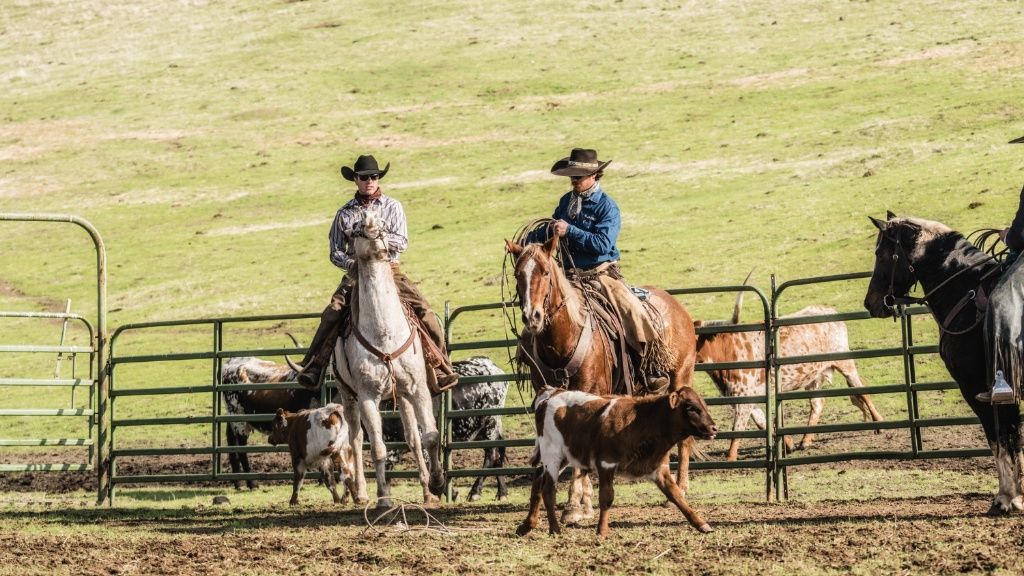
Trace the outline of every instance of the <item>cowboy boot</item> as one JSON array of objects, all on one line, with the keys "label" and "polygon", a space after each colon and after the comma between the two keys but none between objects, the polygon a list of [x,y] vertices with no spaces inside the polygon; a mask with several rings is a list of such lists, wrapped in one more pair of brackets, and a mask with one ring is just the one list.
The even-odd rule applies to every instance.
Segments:
[{"label": "cowboy boot", "polygon": [[449,360],[445,356],[438,365],[434,368],[438,387],[442,391],[457,385],[459,380],[459,374],[454,372]]},{"label": "cowboy boot", "polygon": [[319,387],[322,379],[324,369],[328,363],[338,335],[338,328],[342,315],[341,311],[328,307],[322,314],[321,321],[307,352],[301,364],[303,368],[296,379],[299,384],[308,389],[315,389]]},{"label": "cowboy boot", "polygon": [[670,380],[668,376],[659,372],[646,373],[645,376],[647,391],[650,394],[660,394],[665,392],[670,384]]}]

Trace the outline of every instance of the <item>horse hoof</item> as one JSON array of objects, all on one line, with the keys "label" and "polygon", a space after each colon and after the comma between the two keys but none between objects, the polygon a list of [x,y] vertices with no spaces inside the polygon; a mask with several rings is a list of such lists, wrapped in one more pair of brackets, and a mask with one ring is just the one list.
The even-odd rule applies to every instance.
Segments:
[{"label": "horse hoof", "polygon": [[713,528],[708,524],[705,523],[698,527],[697,528],[698,531],[702,533],[709,533],[713,532]]},{"label": "horse hoof", "polygon": [[470,502],[474,502],[480,500],[482,495],[478,494],[471,494],[468,499]]},{"label": "horse hoof", "polygon": [[385,511],[389,510],[393,508],[393,504],[389,497],[386,499],[379,499],[375,507],[377,511]]},{"label": "horse hoof", "polygon": [[440,505],[440,501],[438,497],[431,495],[424,499],[423,507],[430,509],[438,508]]},{"label": "horse hoof", "polygon": [[353,503],[356,505],[361,506],[365,506],[369,501],[370,500],[366,497],[361,497],[357,498],[353,498]]},{"label": "horse hoof", "polygon": [[517,528],[516,533],[519,536],[523,536],[527,535],[534,528],[528,524],[530,523],[524,521],[524,522],[520,524]]},{"label": "horse hoof", "polygon": [[500,502],[506,501],[509,498],[507,494],[498,494],[496,498],[497,501]]},{"label": "horse hoof", "polygon": [[562,515],[561,522],[563,525],[570,526],[579,525],[584,518],[584,514],[578,509],[573,509],[569,510],[565,510]]},{"label": "horse hoof", "polygon": [[1001,503],[997,500],[993,500],[990,508],[986,513],[987,516],[993,517],[1004,516],[1009,515],[1010,511],[1010,507]]}]

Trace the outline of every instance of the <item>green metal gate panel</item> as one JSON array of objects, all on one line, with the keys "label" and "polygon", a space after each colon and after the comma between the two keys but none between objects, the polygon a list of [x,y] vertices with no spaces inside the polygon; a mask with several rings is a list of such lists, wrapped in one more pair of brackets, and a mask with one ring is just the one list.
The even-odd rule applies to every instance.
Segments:
[{"label": "green metal gate panel", "polygon": [[[0,446],[37,447],[70,447],[83,446],[88,448],[86,461],[60,464],[34,464],[0,463],[0,471],[10,472],[37,471],[97,471],[99,484],[98,500],[102,502],[106,475],[106,375],[104,359],[107,330],[106,319],[106,302],[107,280],[105,247],[99,233],[88,221],[71,215],[54,214],[0,213],[0,222],[70,223],[81,227],[89,234],[96,251],[97,313],[96,326],[83,316],[69,311],[62,313],[20,312],[0,312],[0,319],[64,319],[65,333],[69,322],[82,326],[88,333],[89,346],[72,346],[63,344],[55,345],[0,344],[0,354],[57,354],[59,359],[66,355],[71,357],[71,378],[50,378],[12,377],[0,378],[0,389],[29,387],[42,389],[61,388],[70,389],[70,403],[58,408],[0,408],[0,417],[26,417],[54,419],[73,418],[83,421],[81,436],[69,438],[0,438]],[[87,358],[83,376],[77,360],[80,354]],[[86,408],[78,406],[84,388]]]}]

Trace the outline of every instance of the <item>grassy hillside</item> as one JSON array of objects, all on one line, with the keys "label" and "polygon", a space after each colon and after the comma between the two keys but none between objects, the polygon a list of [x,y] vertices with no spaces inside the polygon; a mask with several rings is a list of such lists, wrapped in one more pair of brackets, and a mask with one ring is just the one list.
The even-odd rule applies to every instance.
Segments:
[{"label": "grassy hillside", "polygon": [[[612,4],[430,2],[417,5],[331,2],[212,3],[20,1],[2,10],[0,157],[4,158],[0,211],[71,211],[98,226],[109,247],[113,322],[318,308],[339,277],[326,258],[326,230],[334,211],[353,191],[336,170],[366,151],[393,165],[384,188],[406,204],[412,242],[404,264],[434,301],[494,301],[503,238],[531,217],[547,215],[567,182],[547,175],[547,167],[575,144],[595,147],[612,162],[605,184],[624,209],[623,265],[630,279],[675,286],[734,283],[756,264],[758,285],[772,272],[786,278],[868,267],[872,234],[864,216],[892,210],[935,218],[962,229],[1005,223],[1012,212],[1024,162],[1005,142],[1023,130],[1017,87],[1021,79],[1020,7],[1011,3],[963,6],[940,2],[720,3],[617,2]],[[3,225],[2,284],[28,298],[89,299],[89,252],[53,228]]]},{"label": "grassy hillside", "polygon": [[[878,2],[501,2],[204,2],[76,2],[19,0],[0,7],[0,212],[62,212],[84,216],[102,232],[110,259],[110,324],[191,317],[320,310],[340,276],[327,259],[327,229],[334,212],[354,191],[337,170],[363,152],[393,165],[382,187],[405,204],[412,240],[403,265],[437,306],[497,301],[504,239],[531,218],[548,215],[568,183],[546,171],[573,146],[595,147],[611,163],[604,184],[623,209],[623,269],[631,281],[672,287],[733,284],[755,267],[754,283],[767,291],[772,272],[782,280],[869,268],[874,231],[865,217],[889,210],[941,220],[962,231],[1009,222],[1024,175],[1023,151],[1004,144],[1023,133],[1021,7],[1016,3]],[[58,310],[68,297],[84,315],[95,311],[94,254],[84,233],[69,226],[1,223],[0,309]],[[854,311],[863,297],[863,282],[808,291],[783,312],[815,301]],[[872,322],[854,327],[856,347],[892,340],[892,324]],[[4,344],[27,334],[52,344],[59,325],[3,327]],[[688,298],[697,317],[723,316],[729,299]],[[191,333],[165,336],[152,346],[171,348],[203,338]],[[882,383],[900,372],[868,368],[868,378]],[[487,326],[469,330],[498,333],[501,320],[494,314]],[[23,361],[3,360],[2,369],[23,369]],[[34,395],[8,397],[30,405]],[[139,380],[164,376],[153,369]]]}]

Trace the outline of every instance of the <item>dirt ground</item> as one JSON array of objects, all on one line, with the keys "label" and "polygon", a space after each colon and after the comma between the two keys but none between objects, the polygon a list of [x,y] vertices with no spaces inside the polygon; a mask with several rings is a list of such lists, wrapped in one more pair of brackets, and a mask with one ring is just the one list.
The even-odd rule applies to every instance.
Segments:
[{"label": "dirt ground", "polygon": [[[431,512],[447,533],[424,528],[424,518],[415,510],[408,511],[408,532],[396,528],[368,529],[363,510],[348,505],[338,509],[312,498],[298,508],[288,508],[283,486],[271,493],[273,503],[209,505],[211,495],[227,493],[223,482],[164,488],[172,497],[180,487],[202,495],[201,504],[157,509],[126,506],[132,497],[121,497],[116,508],[97,508],[85,503],[63,505],[79,489],[95,490],[93,473],[0,474],[0,492],[41,492],[0,512],[0,574],[258,574],[286,572],[300,574],[408,574],[547,573],[684,574],[901,574],[1024,573],[1024,515],[996,518],[984,516],[992,496],[976,482],[995,478],[993,459],[985,457],[960,459],[857,461],[796,467],[790,477],[795,499],[767,504],[759,494],[755,474],[750,494],[711,497],[695,494],[692,502],[716,529],[706,536],[691,529],[676,510],[664,507],[655,493],[624,489],[612,510],[612,537],[600,541],[594,533],[594,519],[550,537],[543,523],[524,539],[514,533],[525,514],[526,478],[512,479],[512,501],[494,502],[494,479],[487,480],[482,502],[447,504]],[[913,485],[894,498],[887,489],[853,484],[852,493],[833,495],[825,478],[874,475],[898,478],[959,478],[962,483],[941,488],[939,496],[917,496]],[[877,447],[899,449],[906,444],[906,431],[889,431],[882,434],[823,435],[805,455]],[[121,474],[200,473],[209,470],[209,457],[172,456],[122,459],[117,463]],[[980,431],[964,427],[931,434],[930,440],[968,447],[983,446]],[[287,471],[285,454],[256,454],[251,458],[256,471]],[[456,453],[456,467],[479,466],[479,451]],[[746,442],[740,458],[757,457],[759,448]],[[511,451],[510,465],[520,465],[528,450]],[[708,447],[712,458],[722,457],[725,443]],[[32,457],[47,462],[61,453],[38,452]],[[470,480],[458,479],[457,485],[464,495]],[[321,490],[309,482],[304,492]],[[824,485],[825,495],[810,493]],[[558,501],[566,497],[563,482]]]},{"label": "dirt ground", "polygon": [[[4,515],[6,524],[32,524],[33,528],[0,531],[0,573],[51,574],[256,574],[260,573],[337,574],[623,573],[734,574],[928,573],[933,574],[988,573],[1020,574],[1024,567],[1020,552],[1024,544],[1024,516],[991,519],[978,513],[987,503],[988,495],[968,494],[960,496],[776,505],[737,503],[701,507],[717,529],[703,536],[688,527],[677,512],[655,504],[613,507],[612,536],[600,541],[593,532],[593,522],[552,537],[541,528],[521,539],[513,532],[523,516],[523,504],[490,504],[441,508],[433,513],[450,533],[426,530],[366,532],[362,510],[321,508],[296,511],[283,506],[257,510],[221,508],[167,510],[146,514],[116,510],[29,511]],[[85,535],[86,542],[40,527],[60,524],[62,529]],[[422,526],[421,518],[409,512],[409,526]]]}]

